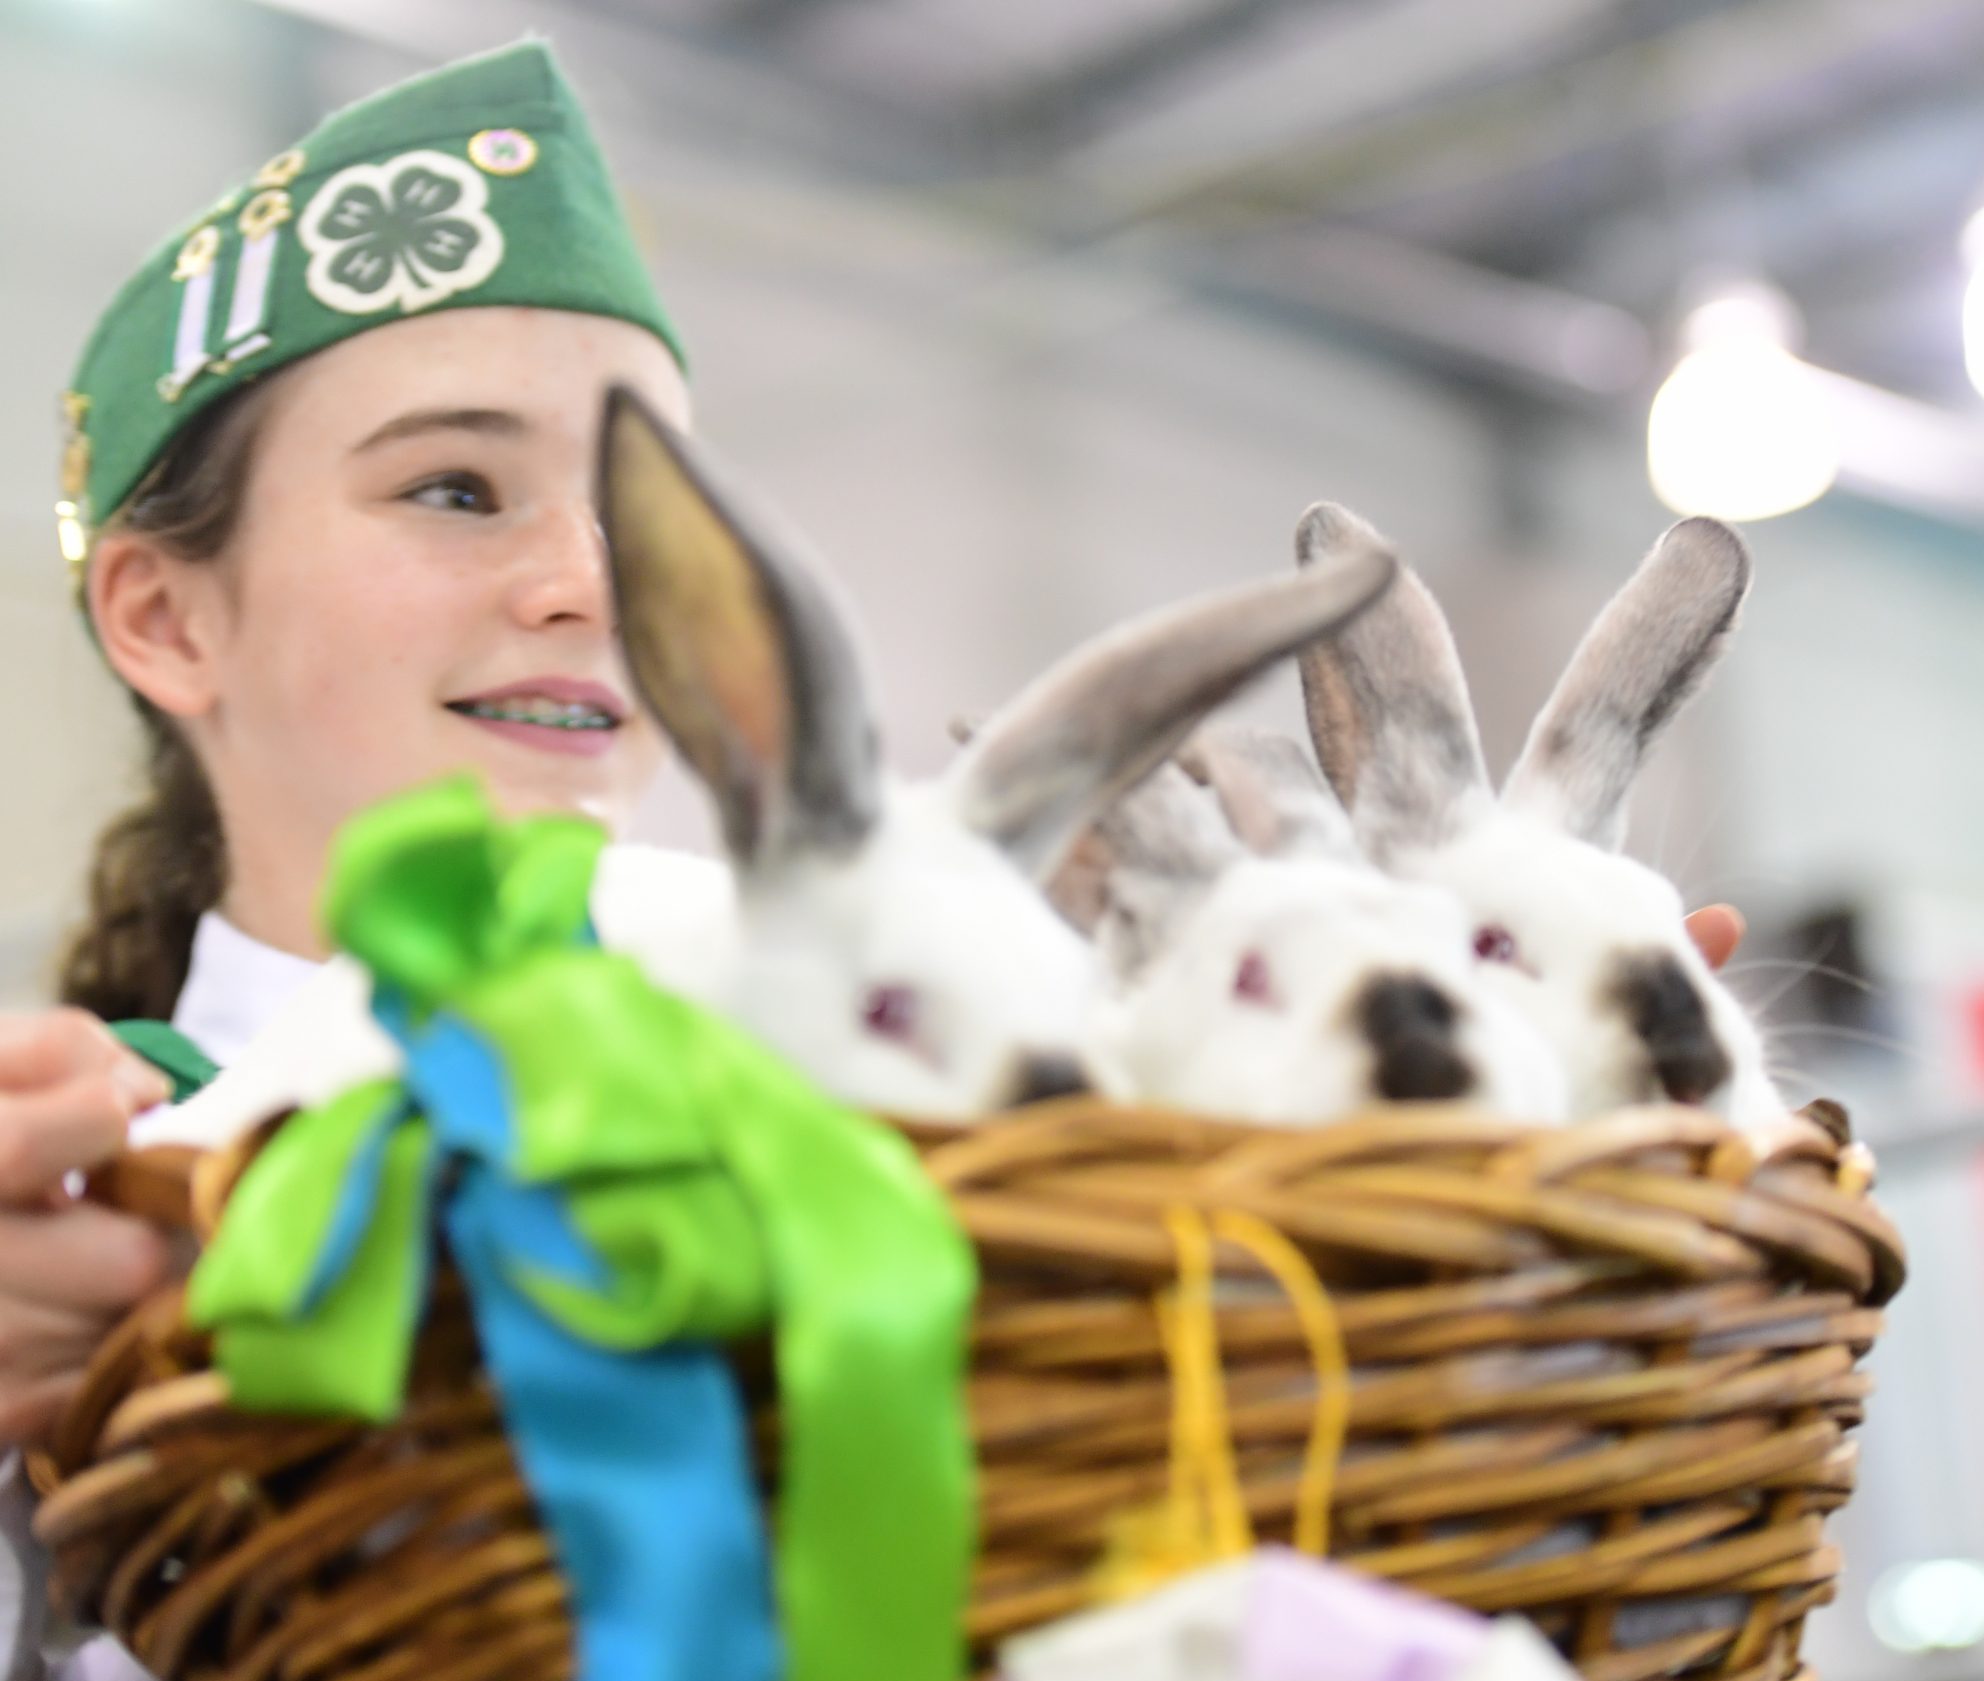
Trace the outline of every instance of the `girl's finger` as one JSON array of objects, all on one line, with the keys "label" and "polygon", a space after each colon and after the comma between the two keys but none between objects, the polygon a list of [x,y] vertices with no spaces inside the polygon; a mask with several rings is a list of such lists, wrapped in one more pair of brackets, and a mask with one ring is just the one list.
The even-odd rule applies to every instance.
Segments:
[{"label": "girl's finger", "polygon": [[34,1445],[46,1435],[78,1390],[82,1373],[78,1370],[45,1377],[0,1394],[0,1446],[15,1447]]},{"label": "girl's finger", "polygon": [[81,1372],[118,1317],[116,1310],[84,1310],[17,1297],[0,1298],[0,1407],[5,1397],[23,1386],[51,1376],[75,1376]]},{"label": "girl's finger", "polygon": [[124,1148],[131,1119],[144,1110],[160,1086],[126,1077],[122,1067],[80,1076],[35,1093],[0,1093],[0,1201],[18,1203],[40,1199],[69,1173],[94,1167]]},{"label": "girl's finger", "polygon": [[0,1013],[0,1090],[34,1090],[91,1072],[106,1071],[121,1060],[137,1060],[96,1017],[80,1009],[64,1007],[32,1011]]},{"label": "girl's finger", "polygon": [[57,1213],[0,1212],[0,1275],[9,1297],[25,1298],[48,1306],[100,1313],[127,1308],[162,1282],[170,1270],[170,1246],[164,1234],[148,1224],[86,1202]]},{"label": "girl's finger", "polygon": [[1746,920],[1734,907],[1726,904],[1716,904],[1699,909],[1686,918],[1688,932],[1712,968],[1721,968],[1733,954],[1746,933]]}]

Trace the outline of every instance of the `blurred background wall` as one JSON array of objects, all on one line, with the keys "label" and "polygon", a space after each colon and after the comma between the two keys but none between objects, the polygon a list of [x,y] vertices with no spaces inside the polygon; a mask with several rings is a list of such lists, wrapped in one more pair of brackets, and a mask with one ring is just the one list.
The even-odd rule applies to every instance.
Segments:
[{"label": "blurred background wall", "polygon": [[[134,735],[71,610],[54,544],[55,401],[89,324],[147,245],[338,104],[439,59],[535,30],[551,36],[589,99],[694,362],[699,422],[835,560],[862,612],[902,766],[939,763],[950,717],[984,708],[1084,633],[1181,592],[1285,567],[1298,513],[1320,495],[1351,503],[1392,533],[1450,607],[1496,765],[1505,765],[1584,623],[1671,516],[1648,486],[1648,405],[1723,287],[1769,281],[1803,326],[1796,393],[1720,385],[1683,429],[1696,478],[1818,473],[1825,495],[1749,527],[1759,582],[1732,660],[1645,779],[1633,843],[1701,898],[1735,898],[1758,924],[1738,984],[1769,1007],[1795,1088],[1845,1097],[1884,1157],[1888,1202],[1915,1246],[1916,1279],[1895,1310],[1855,1508],[1836,1527],[1852,1572],[1811,1653],[1831,1680],[1984,1677],[1984,1581],[1910,1568],[1984,1556],[1984,753],[1984,411],[1965,373],[1963,228],[1984,197],[1984,5],[1938,0],[331,0],[327,0],[0,0],[0,714],[12,723],[0,769],[0,1002],[38,998],[95,830],[130,787]],[[654,800],[653,832],[695,844],[707,833],[694,796],[671,784]],[[1292,724],[1286,681],[1248,704]]]}]

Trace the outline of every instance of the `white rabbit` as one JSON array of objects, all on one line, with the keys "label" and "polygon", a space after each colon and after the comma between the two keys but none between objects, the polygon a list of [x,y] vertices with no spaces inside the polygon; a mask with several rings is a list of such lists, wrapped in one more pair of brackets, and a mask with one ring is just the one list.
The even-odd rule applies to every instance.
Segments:
[{"label": "white rabbit", "polygon": [[640,957],[653,976],[725,1008],[839,1095],[867,1106],[926,1116],[968,1114],[1075,1088],[1095,973],[1088,945],[1053,912],[1038,888],[1092,817],[1175,748],[1206,712],[1263,669],[1361,612],[1388,584],[1396,562],[1380,553],[1346,555],[1309,574],[1252,583],[1154,614],[1098,638],[1062,661],[996,714],[939,780],[906,786],[885,774],[862,668],[842,617],[797,542],[745,502],[701,449],[618,391],[608,401],[600,498],[624,640],[638,690],[714,798],[736,881],[731,940],[703,968],[671,928],[650,926],[658,896],[604,882],[593,908],[604,942]]},{"label": "white rabbit", "polygon": [[[1261,580],[1155,613],[1093,640],[1009,702],[940,780],[903,786],[884,772],[859,658],[818,574],[760,512],[747,515],[701,451],[617,390],[603,422],[600,497],[624,639],[638,689],[714,799],[732,865],[630,844],[604,850],[590,908],[603,946],[632,955],[655,982],[731,1014],[845,1101],[885,1111],[931,1116],[972,1114],[1087,1084],[1080,1058],[1096,973],[1089,945],[1052,910],[1038,886],[1094,814],[1171,752],[1205,714],[1257,673],[1365,609],[1389,583],[1396,564],[1384,555],[1355,555],[1309,574]],[[367,976],[350,958],[334,958],[209,1089],[155,1121],[148,1138],[217,1144],[266,1118],[399,1069],[398,1049],[369,1017]]]},{"label": "white rabbit", "polygon": [[[1453,890],[1472,911],[1478,951],[1561,1055],[1574,1117],[1661,1099],[1706,1106],[1745,1129],[1766,1126],[1783,1115],[1756,1027],[1688,938],[1678,891],[1656,871],[1621,855],[1627,794],[1648,751],[1724,650],[1751,580],[1745,546],[1729,528],[1699,517],[1672,526],[1591,627],[1540,715],[1498,800],[1490,788],[1464,679],[1446,621],[1426,586],[1407,568],[1383,601],[1336,643],[1307,649],[1300,660],[1310,727],[1325,774],[1351,812],[1360,844],[1389,873]],[[1312,565],[1345,542],[1343,511],[1322,504],[1306,513],[1297,537],[1298,562]],[[1383,541],[1357,521],[1368,542]]]},{"label": "white rabbit", "polygon": [[1315,1124],[1374,1101],[1459,1098],[1540,1123],[1563,1118],[1565,1086],[1554,1054],[1522,1014],[1481,981],[1466,909],[1447,891],[1387,878],[1360,857],[1345,814],[1298,743],[1266,734],[1222,731],[1198,737],[1179,759],[1211,785],[1201,788],[1177,765],[1166,766],[1100,820],[1086,865],[1101,872],[1096,937],[1116,984],[1096,1018],[1094,1062],[1101,1082],[1119,1094],[1258,1121]]}]

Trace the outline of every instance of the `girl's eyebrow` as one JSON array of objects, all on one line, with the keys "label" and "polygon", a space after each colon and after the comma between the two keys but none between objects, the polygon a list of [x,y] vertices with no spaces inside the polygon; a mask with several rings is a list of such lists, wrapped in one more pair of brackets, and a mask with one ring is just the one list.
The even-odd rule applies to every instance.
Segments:
[{"label": "girl's eyebrow", "polygon": [[524,417],[512,411],[483,408],[459,408],[409,411],[387,422],[354,447],[351,453],[357,455],[392,442],[432,431],[452,430],[511,437],[522,435],[530,430],[530,424]]}]

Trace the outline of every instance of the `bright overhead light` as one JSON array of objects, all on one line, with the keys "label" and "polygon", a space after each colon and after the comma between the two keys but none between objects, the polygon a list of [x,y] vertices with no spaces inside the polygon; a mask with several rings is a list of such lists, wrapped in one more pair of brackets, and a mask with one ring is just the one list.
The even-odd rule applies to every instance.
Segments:
[{"label": "bright overhead light", "polygon": [[1768,518],[1807,505],[1832,487],[1840,466],[1839,426],[1830,393],[1812,369],[1793,354],[1797,325],[1796,310],[1781,292],[1758,281],[1719,289],[1689,312],[1682,329],[1683,355],[1654,398],[1648,421],[1648,467],[1653,489],[1676,512],[1744,521]]},{"label": "bright overhead light", "polygon": [[1880,1577],[1869,1598],[1869,1618],[1877,1638],[1890,1649],[1905,1653],[1966,1650],[1984,1643],[1984,1563],[1974,1559],[1945,1558],[1897,1566]]}]

